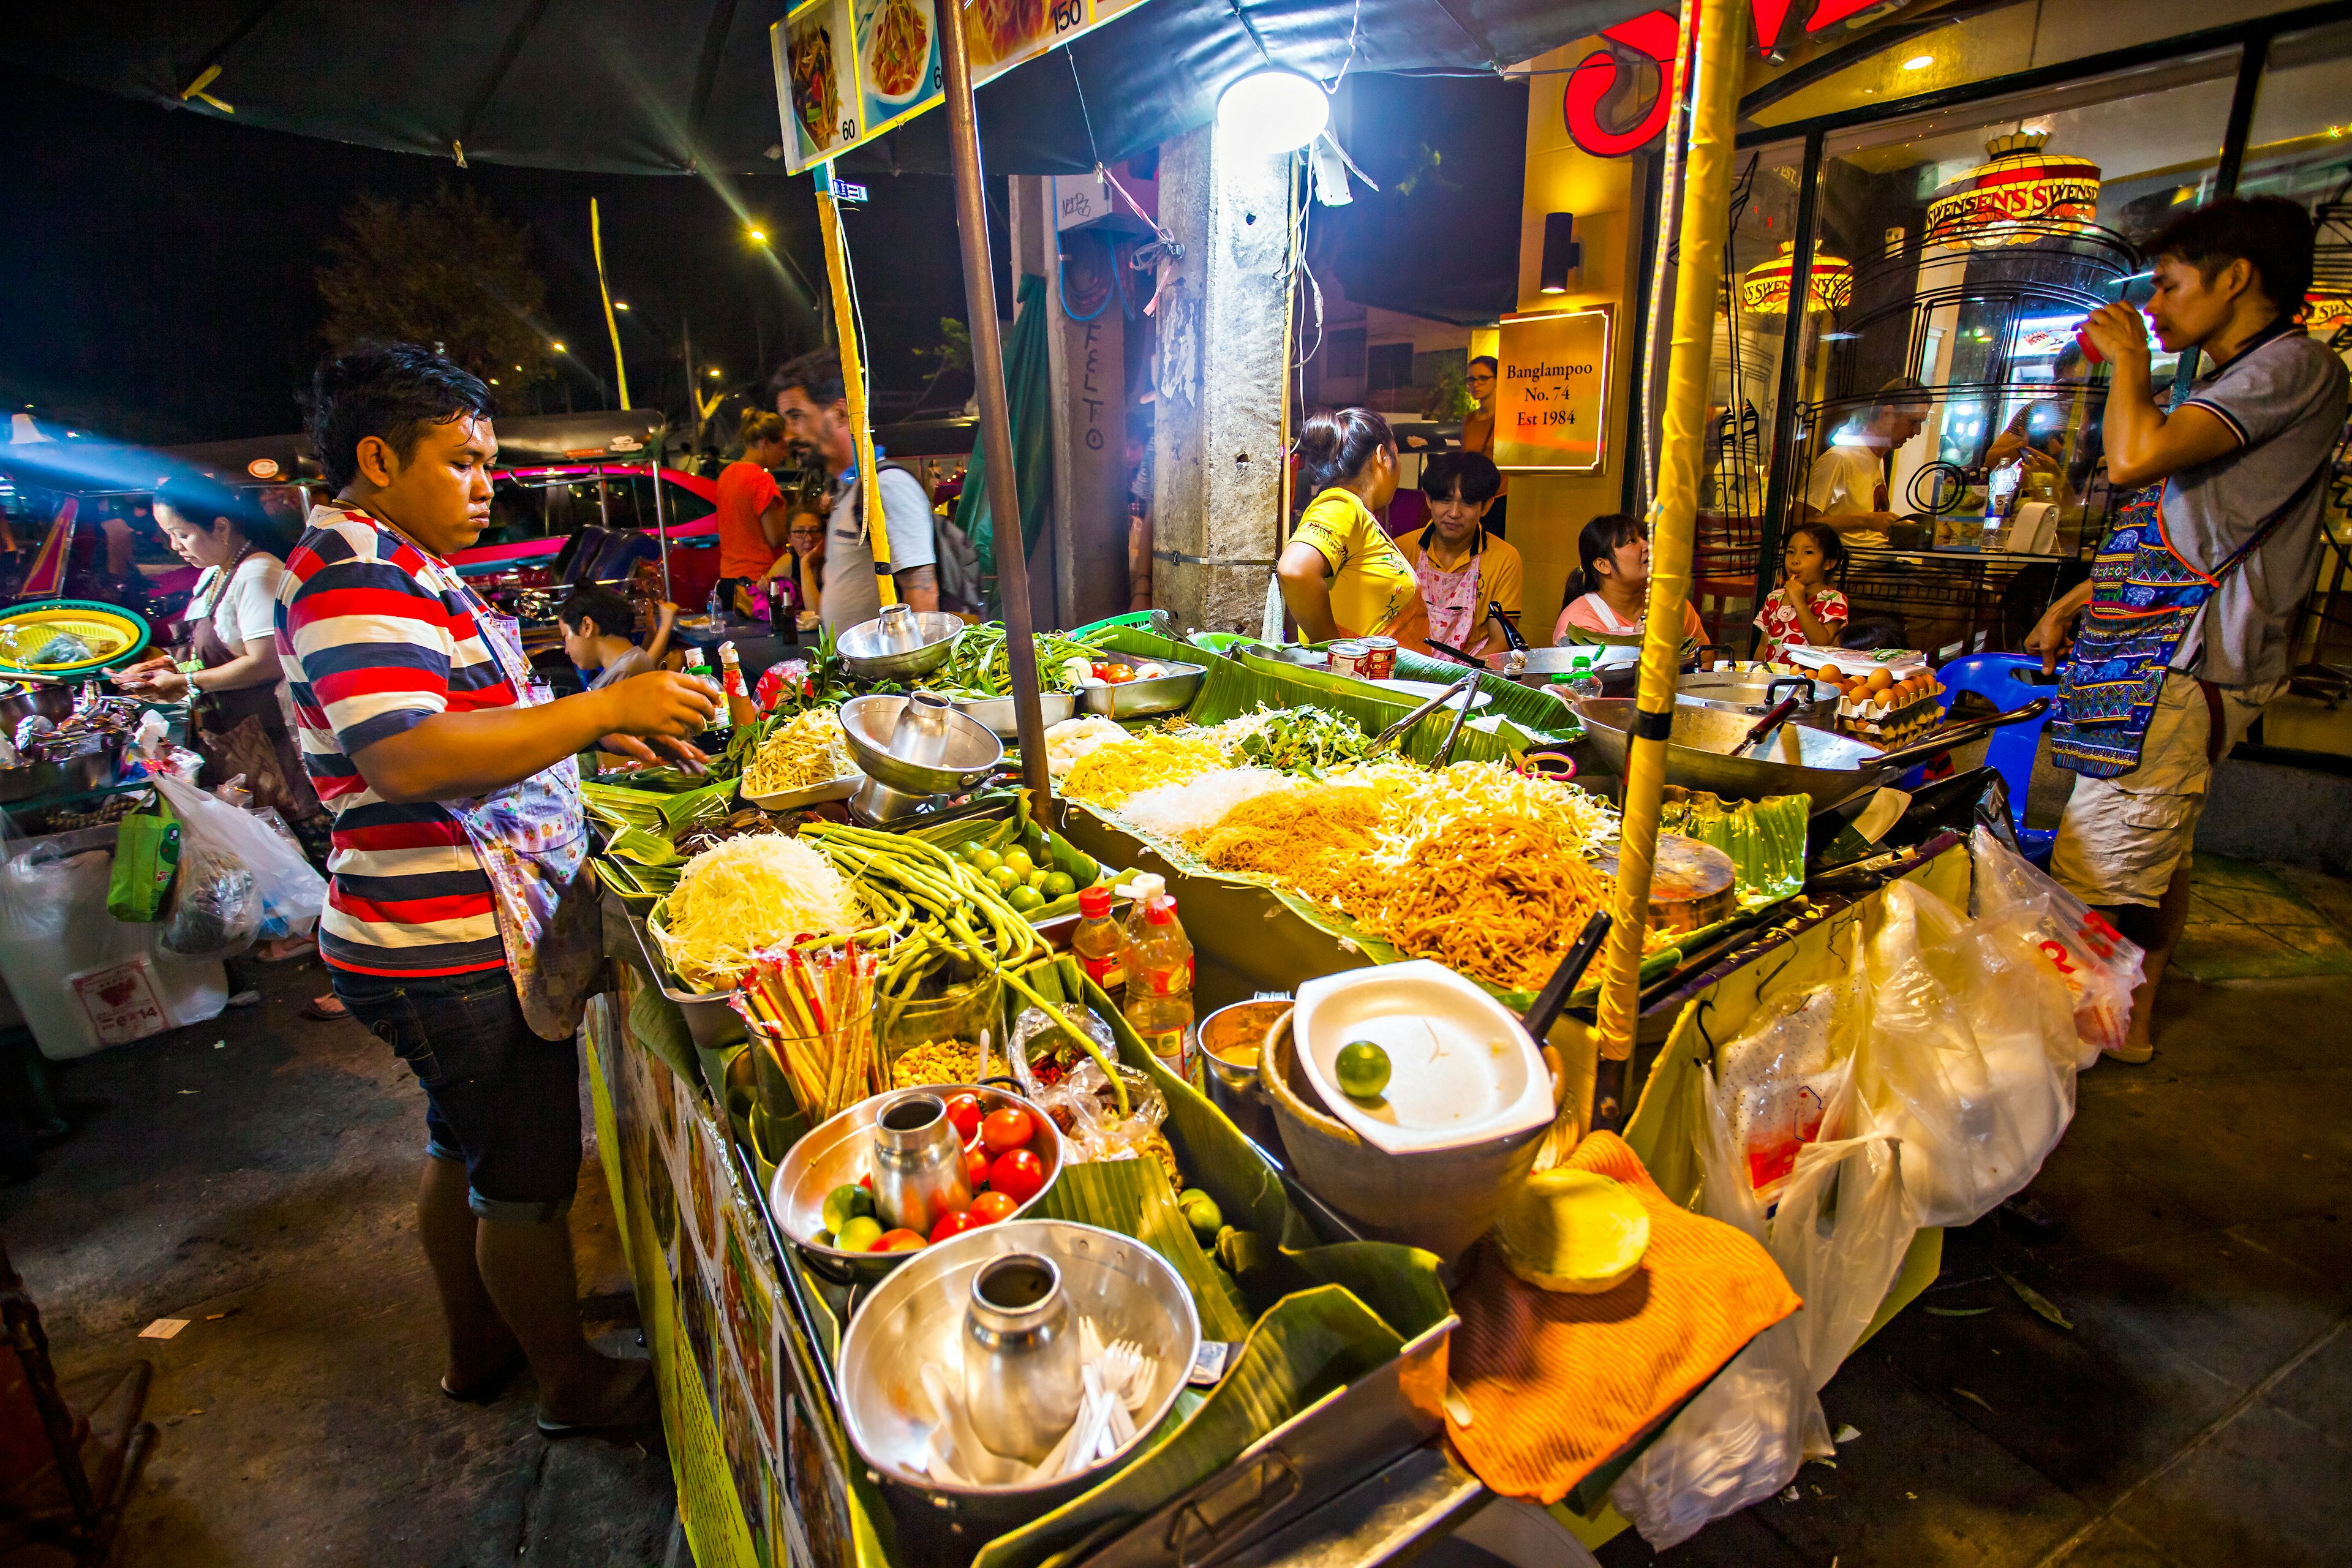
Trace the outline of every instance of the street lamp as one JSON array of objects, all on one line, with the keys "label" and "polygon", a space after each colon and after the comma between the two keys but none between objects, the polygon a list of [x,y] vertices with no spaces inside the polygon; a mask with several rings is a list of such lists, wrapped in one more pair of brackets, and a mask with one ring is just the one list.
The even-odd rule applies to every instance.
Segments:
[{"label": "street lamp", "polygon": [[551,343],[551,350],[558,353],[568,353],[566,346],[562,341],[555,341]]},{"label": "street lamp", "polygon": [[626,301],[614,301],[614,310],[625,312],[629,310],[630,307]]},{"label": "street lamp", "polygon": [[1329,98],[1320,85],[1299,73],[1276,68],[1258,69],[1231,83],[1220,96],[1216,114],[1218,127],[1252,153],[1269,156],[1291,152],[1312,142],[1328,125]]},{"label": "street lamp", "polygon": [[756,227],[751,227],[747,229],[748,238],[754,244],[763,245],[767,243],[767,237],[762,229]]},{"label": "street lamp", "polygon": [[713,379],[720,379],[722,372],[719,369],[714,367],[707,370],[707,374]]}]

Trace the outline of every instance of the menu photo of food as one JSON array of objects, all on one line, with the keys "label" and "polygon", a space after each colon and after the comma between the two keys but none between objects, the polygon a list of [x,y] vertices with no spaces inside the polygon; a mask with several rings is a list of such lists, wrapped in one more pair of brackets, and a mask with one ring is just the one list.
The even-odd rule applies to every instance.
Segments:
[{"label": "menu photo of food", "polygon": [[865,122],[869,135],[939,95],[943,69],[938,40],[935,0],[855,0],[858,74]]},{"label": "menu photo of food", "polygon": [[772,33],[780,100],[789,104],[795,154],[790,161],[795,170],[829,157],[856,141],[861,133],[856,90],[855,39],[848,0],[810,0]]},{"label": "menu photo of food", "polygon": [[986,80],[1045,49],[1059,33],[1086,26],[1086,0],[975,0],[965,11],[966,34],[976,83]]}]

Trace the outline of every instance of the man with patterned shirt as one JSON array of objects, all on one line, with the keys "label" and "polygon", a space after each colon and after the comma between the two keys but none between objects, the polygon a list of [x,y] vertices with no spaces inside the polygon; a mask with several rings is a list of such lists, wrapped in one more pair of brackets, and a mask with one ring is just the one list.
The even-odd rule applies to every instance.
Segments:
[{"label": "man with patterned shirt", "polygon": [[426,1094],[428,1142],[419,1196],[419,1228],[449,1331],[443,1391],[463,1401],[491,1397],[526,1359],[539,1378],[541,1428],[551,1433],[639,1424],[655,1410],[646,1365],[605,1357],[588,1346],[579,1324],[567,1216],[582,1157],[576,1043],[534,1034],[513,972],[537,956],[506,952],[490,877],[466,824],[483,798],[548,775],[568,781],[572,756],[599,743],[654,759],[646,736],[676,756],[698,757],[684,740],[704,730],[719,696],[707,683],[656,671],[562,700],[532,701],[519,647],[446,561],[476,541],[490,516],[494,403],[485,384],[446,359],[409,344],[366,344],[321,363],[314,379],[309,433],[337,499],[317,508],[288,563],[277,626],[307,771],[335,821],[320,944],[338,996],[413,1068]]}]

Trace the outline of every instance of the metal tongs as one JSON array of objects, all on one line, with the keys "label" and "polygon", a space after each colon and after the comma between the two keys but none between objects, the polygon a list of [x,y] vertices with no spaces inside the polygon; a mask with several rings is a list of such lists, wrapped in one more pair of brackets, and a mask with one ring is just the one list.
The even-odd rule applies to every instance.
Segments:
[{"label": "metal tongs", "polygon": [[1481,670],[1474,667],[1442,691],[1426,700],[1377,734],[1367,750],[1368,758],[1391,746],[1425,717],[1458,696],[1461,704],[1433,761],[1433,768],[1445,766],[1474,702],[1473,696]]}]

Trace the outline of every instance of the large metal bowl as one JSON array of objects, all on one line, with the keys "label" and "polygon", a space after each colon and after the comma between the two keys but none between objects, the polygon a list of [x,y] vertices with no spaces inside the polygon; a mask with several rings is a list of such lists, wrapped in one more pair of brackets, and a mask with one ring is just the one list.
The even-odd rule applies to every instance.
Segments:
[{"label": "large metal bowl", "polygon": [[[1013,739],[1017,732],[1013,698],[951,698],[954,709],[979,722],[1001,739]],[[1043,691],[1039,697],[1042,723],[1048,728],[1072,718],[1077,700],[1071,692]]]},{"label": "large metal bowl", "polygon": [[[1728,799],[1759,799],[1776,795],[1808,794],[1813,812],[1824,810],[1879,783],[1897,770],[1877,766],[1882,750],[1857,740],[1801,724],[1785,723],[1773,731],[1757,753],[1736,758],[1728,754],[1756,721],[1740,710],[1677,702],[1665,752],[1666,783],[1708,791]],[[1628,697],[1576,700],[1570,705],[1583,723],[1590,740],[1620,773],[1623,771],[1635,701]]]},{"label": "large metal bowl", "polygon": [[58,760],[37,762],[0,769],[0,803],[11,804],[44,795],[67,795],[83,794],[108,787],[115,782],[124,742],[121,736],[89,737],[78,743],[70,754]]},{"label": "large metal bowl", "polygon": [[946,755],[938,766],[893,758],[888,748],[899,714],[908,699],[900,695],[878,694],[853,699],[840,706],[839,716],[849,744],[863,772],[892,789],[920,797],[950,794],[974,787],[987,777],[1003,759],[1003,743],[983,723],[958,711],[946,715],[950,735]]},{"label": "large metal bowl", "polygon": [[1759,718],[1769,710],[1768,694],[1777,682],[1777,697],[1798,693],[1800,702],[1790,716],[1796,722],[1823,729],[1833,726],[1840,699],[1835,689],[1797,677],[1770,675],[1754,671],[1713,670],[1685,673],[1677,680],[1677,700],[1740,710]]},{"label": "large metal bowl", "polygon": [[[793,1144],[778,1165],[770,1187],[771,1214],[779,1228],[817,1263],[819,1270],[838,1279],[880,1280],[910,1259],[929,1253],[856,1254],[819,1243],[824,1198],[835,1188],[869,1175],[873,1129],[880,1109],[902,1092],[894,1090],[865,1100],[816,1127]],[[1049,1117],[1020,1095],[988,1086],[926,1086],[943,1098],[968,1092],[979,1097],[986,1111],[1013,1106],[1027,1110],[1039,1127],[1031,1144],[1046,1168],[1041,1190],[992,1231],[1012,1224],[1054,1188],[1065,1160],[1062,1136]]]},{"label": "large metal bowl", "polygon": [[[837,1366],[845,1424],[860,1458],[879,1476],[906,1543],[909,1532],[968,1557],[974,1545],[1048,1511],[1088,1489],[1129,1459],[1164,1419],[1186,1382],[1202,1334],[1192,1298],[1172,1267],[1139,1241],[1114,1232],[1060,1220],[1014,1220],[979,1228],[914,1254],[866,1300],[844,1334]],[[935,1480],[923,1469],[931,1424],[916,1414],[929,1408],[919,1373],[929,1363],[960,1376],[961,1339],[973,1277],[991,1260],[1014,1251],[1040,1254],[1056,1264],[1074,1314],[1092,1321],[1106,1343],[1130,1338],[1142,1345],[1153,1382],[1135,1422],[1137,1436],[1124,1451],[1070,1478],[1026,1486],[986,1489],[950,1487]],[[944,1560],[916,1551],[918,1560]]]},{"label": "large metal bowl", "polygon": [[73,687],[51,682],[26,681],[0,689],[0,728],[13,740],[16,725],[22,719],[37,715],[60,724],[73,713],[75,693]]},{"label": "large metal bowl", "polygon": [[[865,679],[908,679],[931,672],[946,662],[966,624],[959,617],[944,611],[915,611],[887,605],[882,616],[852,627],[839,636],[835,650],[852,674]],[[903,636],[896,628],[905,626]]]},{"label": "large metal bowl", "polygon": [[1079,706],[1084,712],[1117,720],[1147,717],[1178,711],[1189,707],[1205,678],[1206,667],[1160,661],[1167,675],[1117,684],[1089,682],[1079,689]]}]

